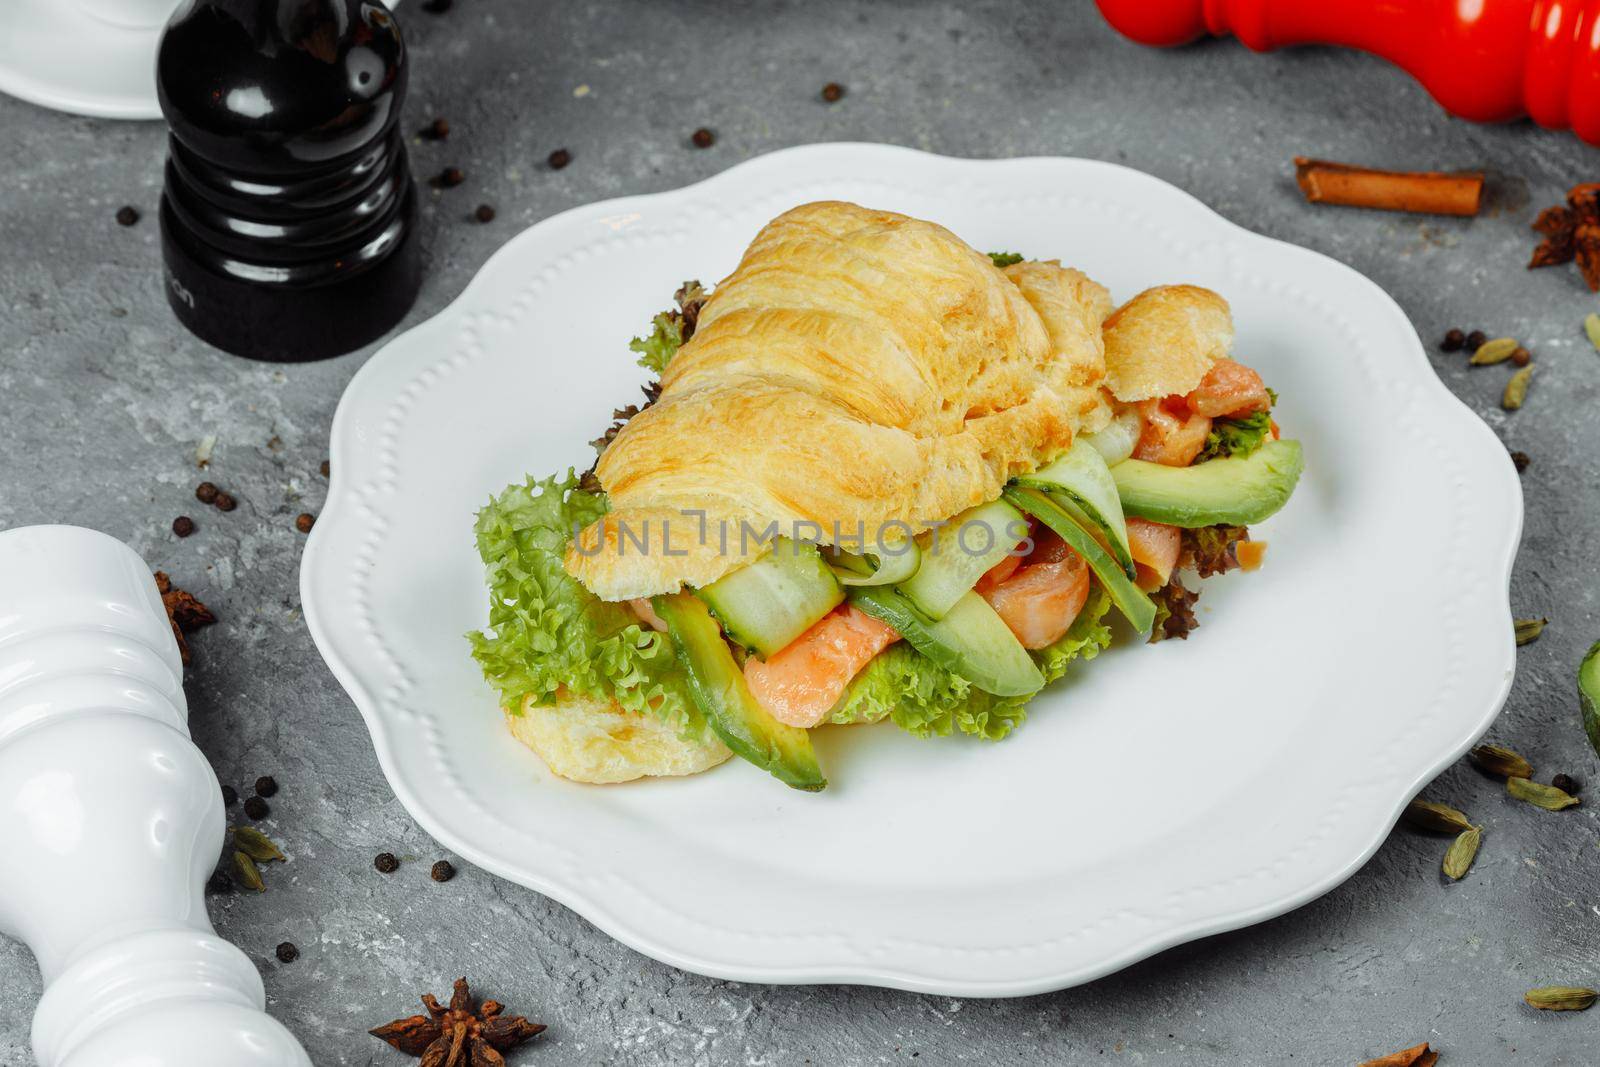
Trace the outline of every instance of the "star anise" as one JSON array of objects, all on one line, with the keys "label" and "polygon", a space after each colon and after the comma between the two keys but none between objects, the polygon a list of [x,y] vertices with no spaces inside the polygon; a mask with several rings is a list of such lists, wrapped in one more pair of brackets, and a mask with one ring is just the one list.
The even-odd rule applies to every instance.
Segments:
[{"label": "star anise", "polygon": [[472,1009],[467,980],[463,977],[455,981],[449,1006],[441,1006],[431,993],[420,996],[429,1014],[400,1019],[368,1032],[404,1053],[422,1058],[418,1067],[504,1067],[506,1060],[499,1054],[541,1033],[547,1027],[527,1021],[525,1017],[503,1015],[503,1004],[485,999],[476,1009]]},{"label": "star anise", "polygon": [[216,622],[216,618],[202,602],[186,591],[173,585],[168,575],[161,571],[155,571],[154,576],[178,646],[182,663],[186,665],[191,663],[191,653],[184,635]]},{"label": "star anise", "polygon": [[1584,183],[1572,187],[1567,196],[1567,205],[1547,208],[1538,215],[1531,227],[1545,238],[1535,249],[1529,264],[1530,269],[1575,261],[1589,289],[1600,293],[1600,183]]}]

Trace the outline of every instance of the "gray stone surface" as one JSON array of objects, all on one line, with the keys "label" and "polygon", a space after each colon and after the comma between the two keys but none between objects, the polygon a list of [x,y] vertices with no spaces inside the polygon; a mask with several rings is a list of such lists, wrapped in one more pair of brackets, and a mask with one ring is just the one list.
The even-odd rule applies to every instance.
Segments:
[{"label": "gray stone surface", "polygon": [[[1600,1015],[1537,1015],[1519,1002],[1526,987],[1553,982],[1600,985],[1600,850],[1590,807],[1555,815],[1505,800],[1501,788],[1464,765],[1450,770],[1428,793],[1464,806],[1489,827],[1482,855],[1464,883],[1440,884],[1441,840],[1398,830],[1364,870],[1325,897],[1281,919],[1170,951],[1081,989],[1011,1001],[956,1000],[863,988],[762,988],[688,976],[624,949],[560,906],[467,866],[445,886],[426,878],[440,851],[413,823],[385,785],[358,716],[313,649],[299,613],[295,514],[321,507],[327,428],[341,389],[370,351],[311,366],[270,367],[221,356],[179,330],[162,301],[155,223],[164,138],[159,124],[117,124],[59,115],[0,97],[7,171],[0,183],[0,528],[36,522],[84,523],[122,538],[213,606],[222,622],[198,636],[189,687],[194,735],[226,783],[274,773],[282,787],[266,826],[293,858],[268,870],[266,894],[212,898],[216,925],[261,963],[271,1004],[321,1064],[410,1063],[363,1034],[462,972],[551,1029],[518,1063],[1001,1063],[1343,1064],[1429,1039],[1456,1065],[1600,1063]],[[1527,529],[1512,591],[1518,614],[1551,616],[1547,636],[1522,651],[1518,682],[1494,735],[1528,754],[1541,770],[1600,779],[1577,725],[1571,671],[1600,628],[1595,559],[1600,542],[1600,362],[1578,325],[1597,305],[1570,270],[1526,273],[1531,213],[1598,169],[1595,149],[1525,125],[1488,129],[1449,119],[1403,74],[1370,57],[1316,48],[1259,57],[1228,41],[1162,54],[1121,42],[1087,4],[1017,0],[769,3],[459,1],[447,15],[426,15],[411,0],[401,11],[414,52],[408,127],[442,113],[455,128],[447,144],[414,144],[416,173],[459,163],[468,183],[425,199],[427,282],[407,325],[425,320],[459,292],[486,256],[525,225],[586,200],[676,187],[773,148],[823,140],[889,141],[960,156],[1070,154],[1121,160],[1172,181],[1245,226],[1335,255],[1393,292],[1429,343],[1453,324],[1526,337],[1542,367],[1524,411],[1508,416],[1496,406],[1503,372],[1466,370],[1462,357],[1434,357],[1441,376],[1512,447],[1527,451]],[[1470,222],[1307,207],[1293,189],[1288,159],[1298,153],[1405,167],[1487,166],[1494,176],[1492,209]],[[0,1064],[23,1065],[39,975],[22,946],[0,941]],[[195,441],[211,432],[218,440],[211,477],[239,496],[239,510],[224,516],[193,500]],[[1429,604],[1372,604],[1370,630],[1431,625]],[[387,848],[406,860],[393,877],[377,876],[370,860]],[[1375,531],[1367,550],[1429,553]],[[194,515],[200,531],[180,542],[168,530],[175,515]],[[824,106],[817,92],[833,78],[850,87],[841,104]],[[111,218],[123,202],[146,213],[131,230]],[[718,131],[710,151],[688,147],[698,125]],[[555,173],[542,160],[564,145],[575,162]],[[271,958],[285,938],[303,950],[290,966]],[[500,211],[489,226],[468,220],[481,200]],[[1293,767],[1263,788],[1294,789]]]}]

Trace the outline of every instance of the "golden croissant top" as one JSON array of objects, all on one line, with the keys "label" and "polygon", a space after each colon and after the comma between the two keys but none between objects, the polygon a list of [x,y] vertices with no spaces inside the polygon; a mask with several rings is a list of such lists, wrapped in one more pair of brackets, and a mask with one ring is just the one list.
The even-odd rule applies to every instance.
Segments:
[{"label": "golden croissant top", "polygon": [[[1110,398],[1130,400],[1192,389],[1211,361],[1232,343],[1227,304],[1208,290],[1182,286],[1149,291],[1115,312],[1108,289],[1059,262],[1017,262],[1002,269],[942,226],[900,214],[827,200],[795,207],[767,224],[700,310],[695,332],[666,366],[658,400],[628,422],[600,458],[596,472],[612,511],[580,534],[566,556],[567,570],[600,598],[613,601],[708,584],[761,551],[719,531],[812,523],[822,544],[836,543],[839,533],[900,523],[912,534],[999,495],[1008,478],[1037,469],[1070,446],[1075,433],[1100,430],[1111,418]],[[658,538],[670,526],[669,550],[639,551],[621,532]]]}]

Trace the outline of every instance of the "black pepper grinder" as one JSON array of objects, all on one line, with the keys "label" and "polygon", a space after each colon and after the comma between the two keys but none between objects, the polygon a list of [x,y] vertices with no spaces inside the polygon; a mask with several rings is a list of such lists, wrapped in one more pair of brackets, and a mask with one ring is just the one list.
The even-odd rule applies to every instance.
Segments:
[{"label": "black pepper grinder", "polygon": [[185,0],[169,21],[158,49],[158,101],[171,131],[160,217],[168,299],[179,319],[200,338],[232,354],[280,362],[320,359],[350,351],[386,333],[412,306],[420,281],[415,192],[399,122],[407,78],[406,53],[399,26],[386,6],[374,0]]}]

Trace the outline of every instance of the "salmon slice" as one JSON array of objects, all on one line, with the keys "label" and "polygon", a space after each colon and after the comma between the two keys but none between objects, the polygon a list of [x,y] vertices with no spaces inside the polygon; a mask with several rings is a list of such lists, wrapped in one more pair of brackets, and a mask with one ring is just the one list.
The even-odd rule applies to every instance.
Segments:
[{"label": "salmon slice", "polygon": [[1084,606],[1089,592],[1089,570],[1084,560],[1053,532],[1042,530],[1035,537],[1036,547],[1008,578],[986,591],[980,587],[980,593],[1027,649],[1045,648],[1063,636]]},{"label": "salmon slice", "polygon": [[1195,414],[1210,417],[1242,418],[1259,411],[1269,410],[1271,399],[1261,376],[1254,370],[1231,359],[1223,358],[1217,360],[1202,379],[1198,386],[1187,395],[1188,406]]},{"label": "salmon slice", "polygon": [[764,661],[752,655],[744,664],[745,679],[755,700],[776,719],[791,726],[810,728],[821,723],[843,694],[848,684],[877,654],[901,637],[896,630],[847,603],[830,612],[787,646]]},{"label": "salmon slice", "polygon": [[1148,592],[1165,586],[1177,564],[1182,544],[1182,531],[1178,527],[1129,516],[1126,521],[1130,552],[1136,566],[1138,586]]},{"label": "salmon slice", "polygon": [[1183,396],[1145,400],[1137,406],[1144,424],[1133,454],[1136,459],[1184,468],[1191,464],[1204,447],[1212,424],[1212,419],[1191,410]]}]

